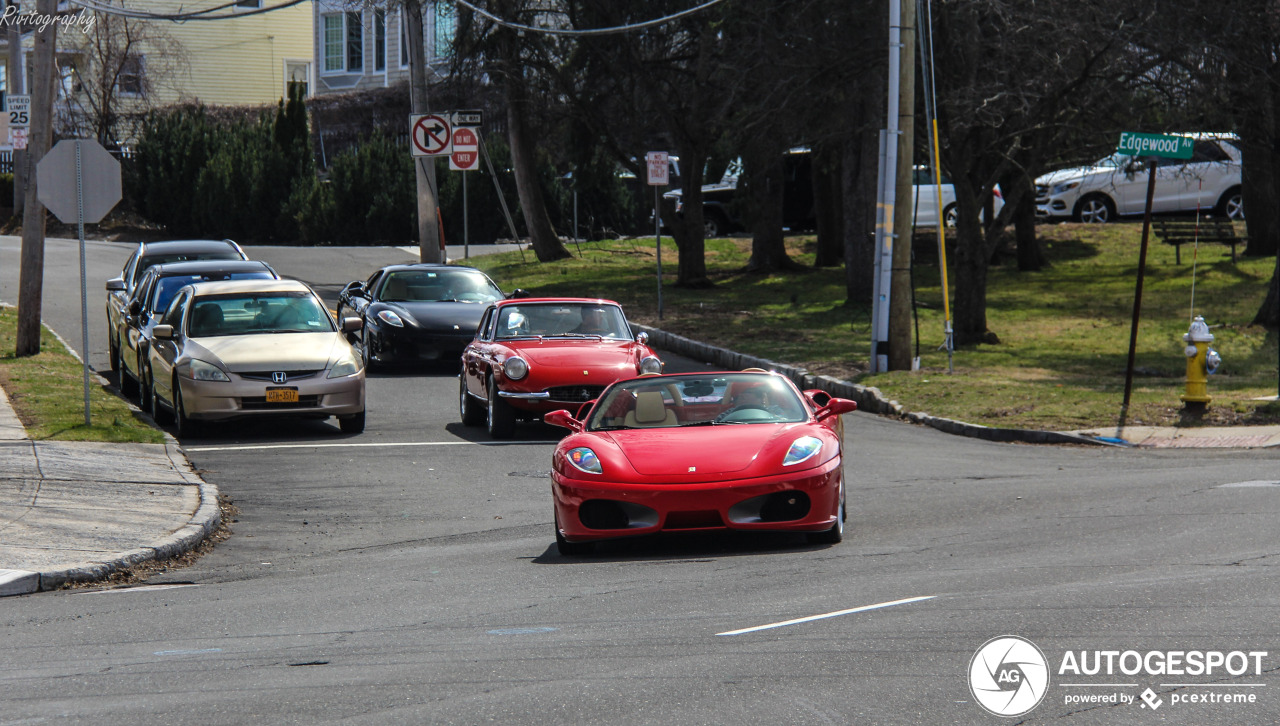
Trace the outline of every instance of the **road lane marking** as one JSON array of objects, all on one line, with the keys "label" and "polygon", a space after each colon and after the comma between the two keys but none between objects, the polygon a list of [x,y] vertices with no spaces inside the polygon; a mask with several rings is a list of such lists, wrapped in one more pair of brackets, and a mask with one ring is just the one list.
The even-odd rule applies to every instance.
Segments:
[{"label": "road lane marking", "polygon": [[315,448],[390,447],[445,446],[462,446],[469,445],[492,446],[533,445],[555,445],[556,441],[494,441],[490,442],[448,441],[446,442],[379,442],[357,443],[311,443],[221,446],[182,447],[184,451],[197,452],[240,450],[290,449]]},{"label": "road lane marking", "polygon": [[818,620],[906,604],[924,601],[935,598],[937,596],[921,596],[917,597],[886,602],[855,608],[780,622],[763,625],[737,630],[717,633],[716,636],[730,636],[804,623]]}]

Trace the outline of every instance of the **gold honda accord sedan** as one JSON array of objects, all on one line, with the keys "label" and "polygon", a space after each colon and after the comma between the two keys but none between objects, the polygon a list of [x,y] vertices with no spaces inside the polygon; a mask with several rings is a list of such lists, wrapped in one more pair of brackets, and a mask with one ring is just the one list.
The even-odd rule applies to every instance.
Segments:
[{"label": "gold honda accord sedan", "polygon": [[365,426],[365,373],[362,361],[346,336],[359,330],[361,321],[350,317],[337,324],[315,292],[304,283],[293,280],[241,280],[192,284],[180,289],[154,329],[145,376],[151,387],[152,415],[159,421],[172,416],[179,436],[193,436],[203,423],[280,416],[323,418],[336,415],[342,433],[360,433]]}]

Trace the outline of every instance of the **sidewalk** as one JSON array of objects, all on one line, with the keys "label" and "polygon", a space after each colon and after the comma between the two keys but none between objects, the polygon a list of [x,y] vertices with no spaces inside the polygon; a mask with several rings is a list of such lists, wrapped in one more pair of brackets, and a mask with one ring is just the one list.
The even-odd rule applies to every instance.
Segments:
[{"label": "sidewalk", "polygon": [[170,437],[166,444],[129,444],[31,441],[0,389],[0,597],[55,589],[68,582],[99,580],[116,570],[149,560],[167,558],[193,548],[221,523],[215,487],[200,480]]}]

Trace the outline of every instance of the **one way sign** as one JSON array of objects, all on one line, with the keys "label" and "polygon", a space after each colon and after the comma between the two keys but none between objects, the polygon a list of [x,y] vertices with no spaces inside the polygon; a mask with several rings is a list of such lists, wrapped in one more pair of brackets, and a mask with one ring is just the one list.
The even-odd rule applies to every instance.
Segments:
[{"label": "one way sign", "polygon": [[412,152],[414,156],[429,156],[446,155],[451,152],[451,130],[449,121],[445,117],[445,113],[410,116]]}]

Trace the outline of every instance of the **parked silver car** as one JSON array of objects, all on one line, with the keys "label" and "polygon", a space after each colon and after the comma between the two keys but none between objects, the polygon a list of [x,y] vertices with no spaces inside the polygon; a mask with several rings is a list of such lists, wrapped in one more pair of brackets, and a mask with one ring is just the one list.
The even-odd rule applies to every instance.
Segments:
[{"label": "parked silver car", "polygon": [[242,280],[198,283],[182,288],[153,330],[148,356],[151,409],[157,419],[173,415],[179,436],[194,435],[202,423],[279,416],[322,418],[336,416],[343,433],[361,433],[365,424],[365,370],[360,356],[347,337],[361,328],[359,318],[346,318],[339,327],[314,290],[295,280]]}]

